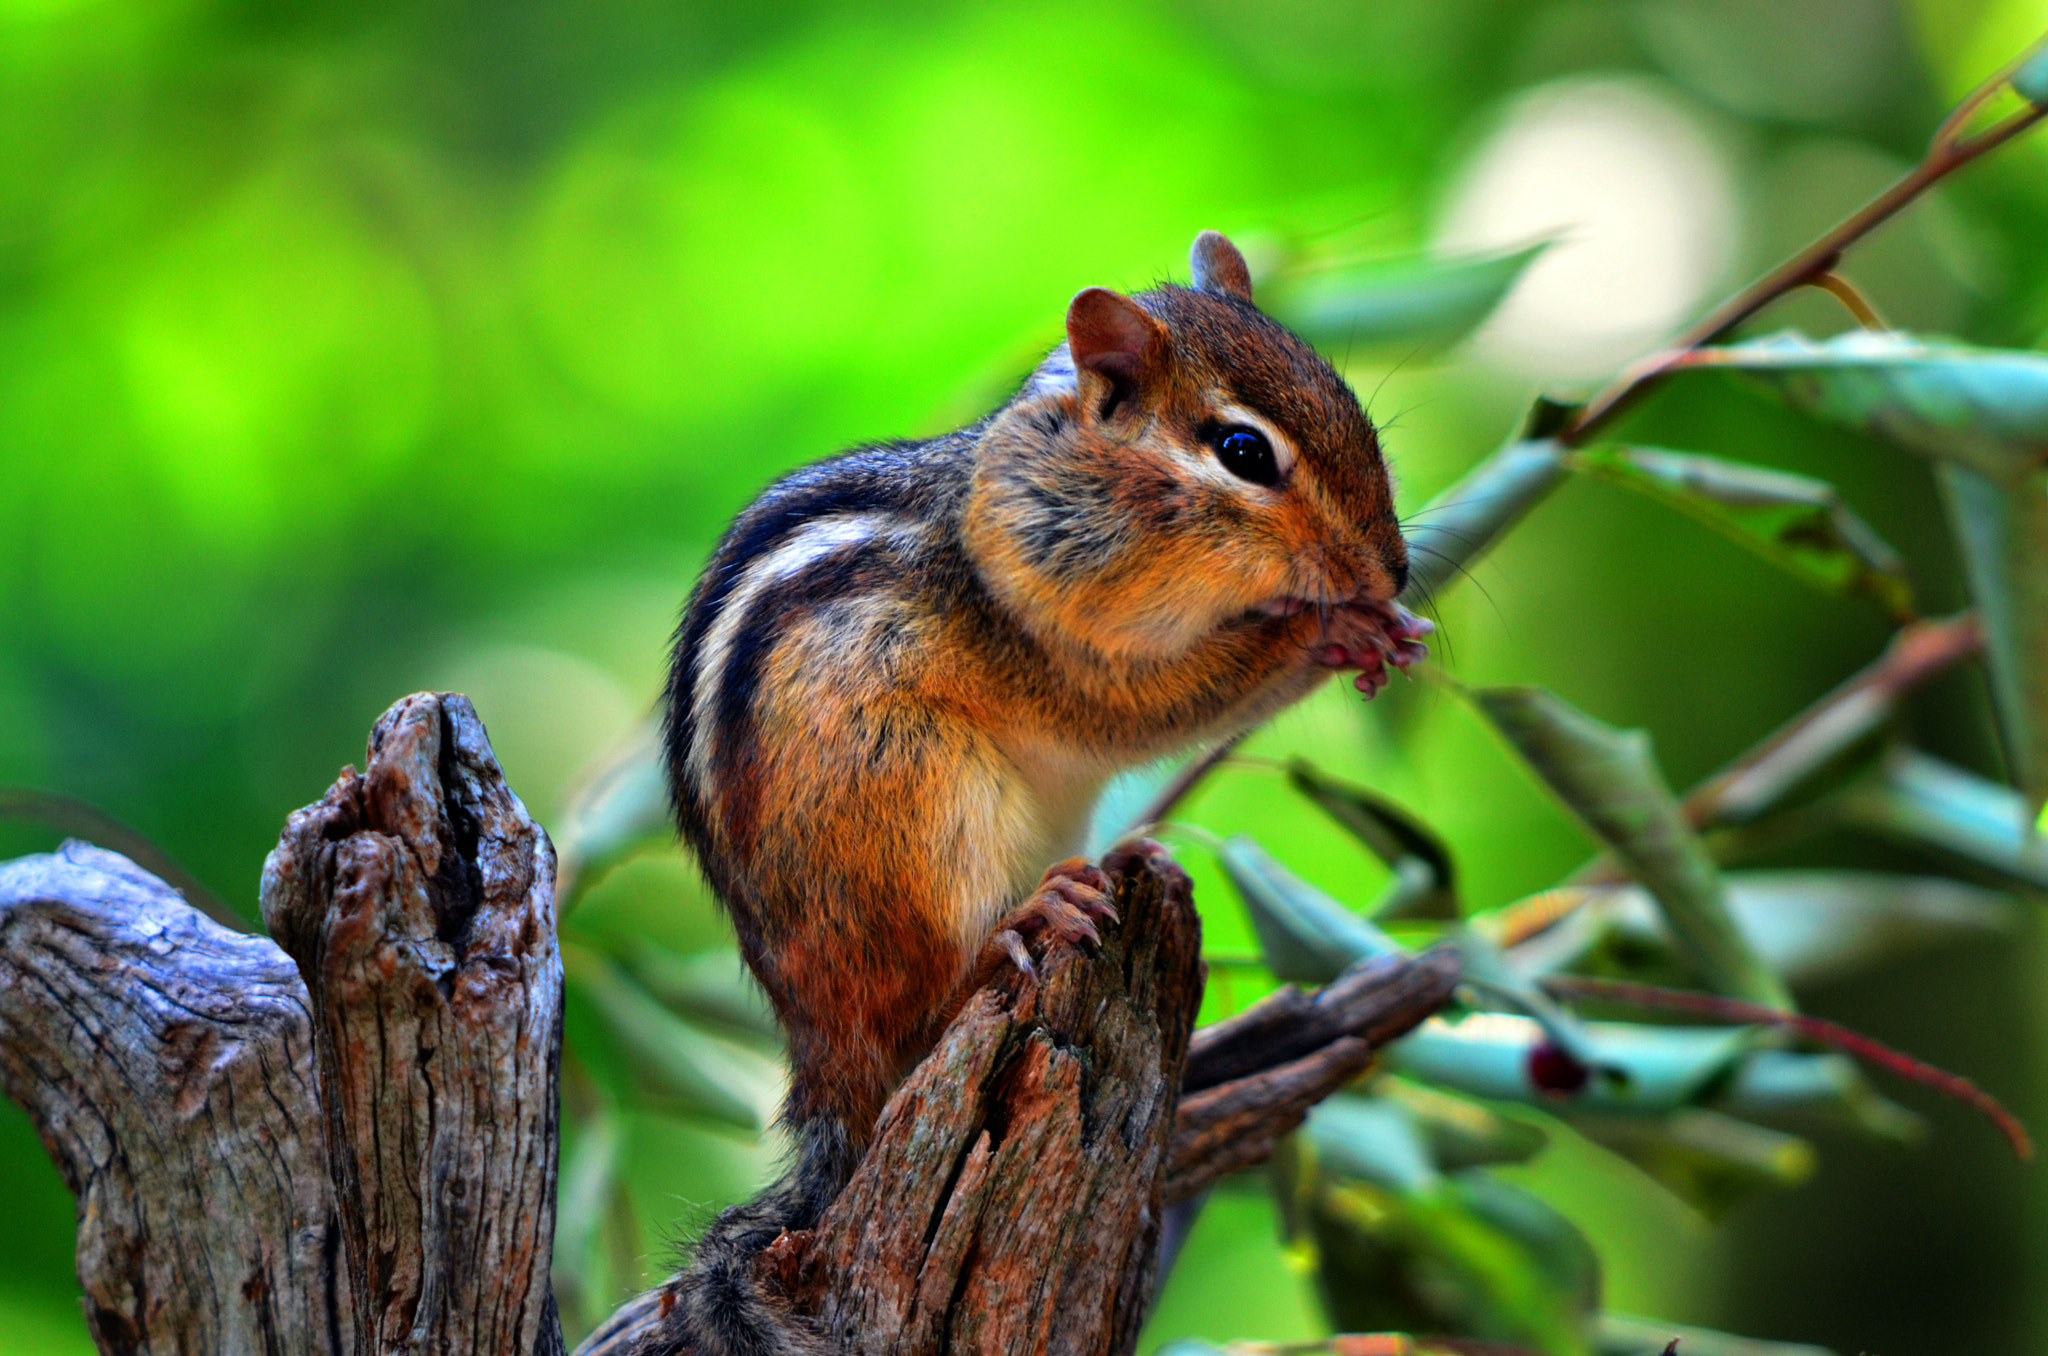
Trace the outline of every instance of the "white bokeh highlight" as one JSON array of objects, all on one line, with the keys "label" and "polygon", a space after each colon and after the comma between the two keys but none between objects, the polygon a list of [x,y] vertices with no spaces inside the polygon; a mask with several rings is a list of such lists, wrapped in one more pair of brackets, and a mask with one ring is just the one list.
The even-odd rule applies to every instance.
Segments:
[{"label": "white bokeh highlight", "polygon": [[1724,150],[1698,121],[1649,80],[1606,79],[1560,83],[1540,88],[1517,100],[1455,179],[1434,242],[1444,253],[1507,248],[1547,237],[1556,239],[1472,342],[1476,356],[1550,382],[1589,383],[1654,347],[1692,317],[1727,269],[1736,253],[1739,215],[1733,175]]}]

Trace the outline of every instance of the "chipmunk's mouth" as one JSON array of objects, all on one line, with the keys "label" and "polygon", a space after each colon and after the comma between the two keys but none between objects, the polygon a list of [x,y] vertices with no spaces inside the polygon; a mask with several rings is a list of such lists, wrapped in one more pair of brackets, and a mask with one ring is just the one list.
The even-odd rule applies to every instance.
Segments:
[{"label": "chipmunk's mouth", "polygon": [[[1426,658],[1429,650],[1423,639],[1434,632],[1434,623],[1413,613],[1396,602],[1359,597],[1326,607],[1327,633],[1316,643],[1312,659],[1319,667],[1358,671],[1352,685],[1370,698],[1389,682],[1391,668],[1405,671]],[[1252,612],[1263,618],[1290,618],[1319,605],[1314,600],[1284,595],[1261,603]]]}]

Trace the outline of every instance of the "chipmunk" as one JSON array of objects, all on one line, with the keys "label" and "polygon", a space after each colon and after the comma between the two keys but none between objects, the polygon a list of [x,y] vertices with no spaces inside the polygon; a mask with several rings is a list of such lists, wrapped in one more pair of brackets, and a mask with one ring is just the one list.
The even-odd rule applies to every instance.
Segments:
[{"label": "chipmunk", "polygon": [[1029,939],[1093,943],[1114,915],[1100,871],[1075,856],[1097,793],[1116,772],[1253,726],[1345,669],[1368,697],[1423,654],[1428,624],[1397,605],[1408,562],[1376,433],[1349,386],[1310,346],[1257,310],[1243,255],[1213,230],[1193,244],[1193,288],[1165,285],[1131,296],[1092,286],[1072,298],[1061,343],[996,413],[951,435],[851,450],[779,479],[737,517],[714,553],[684,611],[666,695],[666,761],[679,820],[788,1036],[791,1079],[783,1117],[796,1138],[793,1168],[761,1198],[719,1216],[680,1283],[664,1350],[754,1356],[824,1349],[752,1281],[752,1257],[782,1230],[809,1228],[849,1179],[886,1099],[976,987],[1006,963],[1030,971]]}]

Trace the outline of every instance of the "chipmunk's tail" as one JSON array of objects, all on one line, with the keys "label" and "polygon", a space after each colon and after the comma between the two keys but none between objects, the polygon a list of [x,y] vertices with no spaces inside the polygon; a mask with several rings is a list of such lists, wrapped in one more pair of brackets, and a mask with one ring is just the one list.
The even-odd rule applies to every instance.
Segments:
[{"label": "chipmunk's tail", "polygon": [[677,1304],[668,1326],[675,1340],[662,1351],[707,1356],[828,1356],[835,1349],[762,1288],[753,1268],[758,1254],[783,1231],[812,1228],[850,1179],[857,1158],[844,1125],[837,1116],[817,1115],[799,1126],[794,1161],[782,1177],[754,1200],[722,1211],[696,1245],[694,1256],[679,1280]]}]

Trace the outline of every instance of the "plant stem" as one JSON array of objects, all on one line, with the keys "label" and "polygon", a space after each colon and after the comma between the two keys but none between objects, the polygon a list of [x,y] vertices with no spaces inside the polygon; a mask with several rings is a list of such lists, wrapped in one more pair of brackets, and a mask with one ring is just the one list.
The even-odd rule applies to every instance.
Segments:
[{"label": "plant stem", "polygon": [[[1896,632],[1882,655],[1728,765],[1693,788],[1681,802],[1685,817],[1696,831],[1749,821],[1771,809],[1798,783],[1889,719],[1900,696],[1981,649],[1983,629],[1972,611],[1949,618],[1914,622]],[[1576,886],[1619,883],[1627,877],[1605,853],[1574,874],[1567,883]]]},{"label": "plant stem", "polygon": [[1582,445],[1659,382],[1675,361],[1690,351],[1719,338],[1785,294],[1828,276],[1849,248],[1942,179],[2048,117],[2048,106],[2030,105],[1967,140],[1958,134],[1970,115],[1996,94],[2019,63],[2018,59],[1967,96],[1937,130],[1925,158],[1906,175],[1771,272],[1758,279],[1677,338],[1667,351],[1633,366],[1590,400],[1559,437],[1568,446]]},{"label": "plant stem", "polygon": [[1243,732],[1227,738],[1202,755],[1189,762],[1127,826],[1126,833],[1138,832],[1163,821],[1210,771],[1227,759],[1249,732]]},{"label": "plant stem", "polygon": [[1838,300],[1865,329],[1882,331],[1893,328],[1882,317],[1873,304],[1851,283],[1837,272],[1828,271],[1813,279],[1808,285],[1827,292]]},{"label": "plant stem", "polygon": [[251,932],[250,923],[212,893],[203,884],[146,835],[77,798],[29,787],[0,786],[0,818],[17,818],[37,821],[64,834],[75,836],[124,855],[176,890],[194,907],[220,925],[238,932]]},{"label": "plant stem", "polygon": [[1969,1080],[1898,1051],[1839,1023],[1711,994],[1638,983],[1575,975],[1544,976],[1538,983],[1547,992],[1560,999],[1597,999],[1736,1022],[1785,1028],[1848,1053],[1971,1106],[1997,1126],[2021,1162],[2031,1160],[2036,1150],[2021,1120],[1994,1097]]},{"label": "plant stem", "polygon": [[1973,611],[1949,618],[1914,622],[1896,632],[1882,655],[1730,765],[1694,788],[1684,799],[1685,815],[1697,830],[1745,821],[1770,807],[1772,799],[1887,719],[1901,696],[1982,648],[1982,627]]}]

